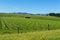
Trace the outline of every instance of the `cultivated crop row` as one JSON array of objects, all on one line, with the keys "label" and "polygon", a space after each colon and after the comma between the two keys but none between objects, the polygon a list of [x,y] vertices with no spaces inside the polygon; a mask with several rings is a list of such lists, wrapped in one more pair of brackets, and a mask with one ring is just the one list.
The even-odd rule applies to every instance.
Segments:
[{"label": "cultivated crop row", "polygon": [[[60,21],[47,20],[35,19],[28,19],[15,17],[1,17],[0,24],[0,25],[5,32],[5,29],[8,33],[9,31],[14,33],[15,32],[19,32],[17,31],[22,32],[32,31],[43,30],[51,30],[60,29]],[[18,29],[19,26],[19,31]]]}]

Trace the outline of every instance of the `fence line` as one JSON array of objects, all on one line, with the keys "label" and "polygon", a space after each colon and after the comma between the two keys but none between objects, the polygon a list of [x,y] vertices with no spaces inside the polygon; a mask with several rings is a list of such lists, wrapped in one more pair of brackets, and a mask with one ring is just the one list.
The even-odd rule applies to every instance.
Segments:
[{"label": "fence line", "polygon": [[[21,30],[24,30],[23,28],[21,28],[21,26],[16,27],[16,30],[18,34],[21,33]],[[44,28],[40,28],[40,27],[36,28],[33,27],[29,29],[28,27],[28,30],[30,30],[30,29],[34,29],[32,30],[33,31],[33,30],[40,30],[40,29],[43,30]],[[5,24],[5,28],[4,29],[2,28],[5,31],[5,29],[7,30],[10,30],[9,27],[4,23]],[[50,25],[48,24],[48,27],[47,28],[48,30],[51,30]],[[27,30],[27,28],[24,29]],[[15,28],[13,27],[13,29]],[[7,27],[6,26],[7,26]],[[7,28],[7,29],[6,28]]]}]

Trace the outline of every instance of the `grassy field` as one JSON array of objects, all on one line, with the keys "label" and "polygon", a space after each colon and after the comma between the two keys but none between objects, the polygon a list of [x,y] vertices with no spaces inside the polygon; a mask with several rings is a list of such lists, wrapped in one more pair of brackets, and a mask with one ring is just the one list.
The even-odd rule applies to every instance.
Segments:
[{"label": "grassy field", "polygon": [[[60,39],[60,18],[59,17],[49,16],[44,16],[36,15],[32,15],[26,14],[28,15],[24,14],[0,14],[0,40],[58,40]],[[27,16],[31,17],[29,18],[24,18]],[[19,35],[18,32],[18,30],[19,31]],[[19,30],[18,29],[19,26]],[[13,38],[14,38],[15,39],[13,39]]]},{"label": "grassy field", "polygon": [[60,30],[51,30],[49,31],[40,31],[30,32],[17,34],[6,34],[0,35],[0,40],[60,40]]}]

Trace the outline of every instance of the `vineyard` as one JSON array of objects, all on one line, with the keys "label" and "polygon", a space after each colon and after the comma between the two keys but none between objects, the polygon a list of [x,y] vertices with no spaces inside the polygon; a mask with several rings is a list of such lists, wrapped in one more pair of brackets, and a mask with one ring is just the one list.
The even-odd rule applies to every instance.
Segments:
[{"label": "vineyard", "polygon": [[[11,15],[5,14],[5,15],[1,14],[1,16],[0,16],[0,34],[2,34],[2,35],[0,35],[0,38],[2,40],[4,34],[4,37],[6,36],[6,38],[8,37],[6,35],[9,35],[10,37],[12,36],[17,36],[17,35],[20,35],[18,36],[18,39],[15,40],[18,40],[19,39],[19,40],[24,40],[24,39],[19,39],[19,36],[23,36],[23,35],[26,36],[26,39],[25,40],[28,40],[27,36],[26,35],[28,35],[30,37],[30,35],[34,35],[34,37],[33,40],[40,40],[39,38],[40,36],[39,35],[41,35],[43,33],[44,38],[41,39],[41,40],[47,40],[48,39],[48,40],[51,40],[47,38],[50,37],[50,35],[51,35],[51,37],[56,36],[54,35],[52,36],[52,34],[57,33],[57,36],[58,36],[58,34],[60,34],[59,29],[60,29],[60,18],[59,17],[52,17],[52,16],[39,16],[39,15],[23,15],[21,14],[21,15],[16,15],[16,14],[13,15],[12,13]],[[45,32],[47,36],[46,35],[47,39],[45,39],[45,36],[44,36],[45,35]],[[29,16],[30,18],[25,18],[26,16]],[[37,38],[35,39],[35,36],[37,36]],[[25,37],[21,37],[21,38],[25,38]],[[55,38],[52,39],[54,40]],[[51,34],[49,34],[50,32]],[[48,33],[49,35],[47,35]],[[30,38],[29,40],[31,40]],[[28,34],[31,33],[31,34]],[[6,40],[5,38],[4,39]],[[8,40],[9,38],[7,39]],[[57,31],[55,32],[55,31]],[[18,34],[18,33],[20,33]],[[21,34],[21,33],[23,33]],[[10,35],[11,34],[11,36]],[[13,35],[13,34],[15,34]],[[31,37],[32,38],[32,36]],[[10,38],[12,40],[12,39]],[[46,32],[47,31],[47,32]],[[35,35],[36,34],[36,35]],[[38,36],[37,35],[38,35]],[[2,37],[1,36],[2,36]],[[12,37],[13,38],[13,37]]]}]

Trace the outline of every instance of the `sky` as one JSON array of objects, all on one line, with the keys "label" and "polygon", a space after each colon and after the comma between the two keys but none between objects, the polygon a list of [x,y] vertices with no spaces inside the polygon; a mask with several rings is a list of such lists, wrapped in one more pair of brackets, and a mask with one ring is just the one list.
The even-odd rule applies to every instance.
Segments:
[{"label": "sky", "polygon": [[48,13],[60,13],[60,0],[0,0],[0,12],[21,12],[34,13],[34,14],[38,13],[42,14],[43,12],[43,14]]}]

